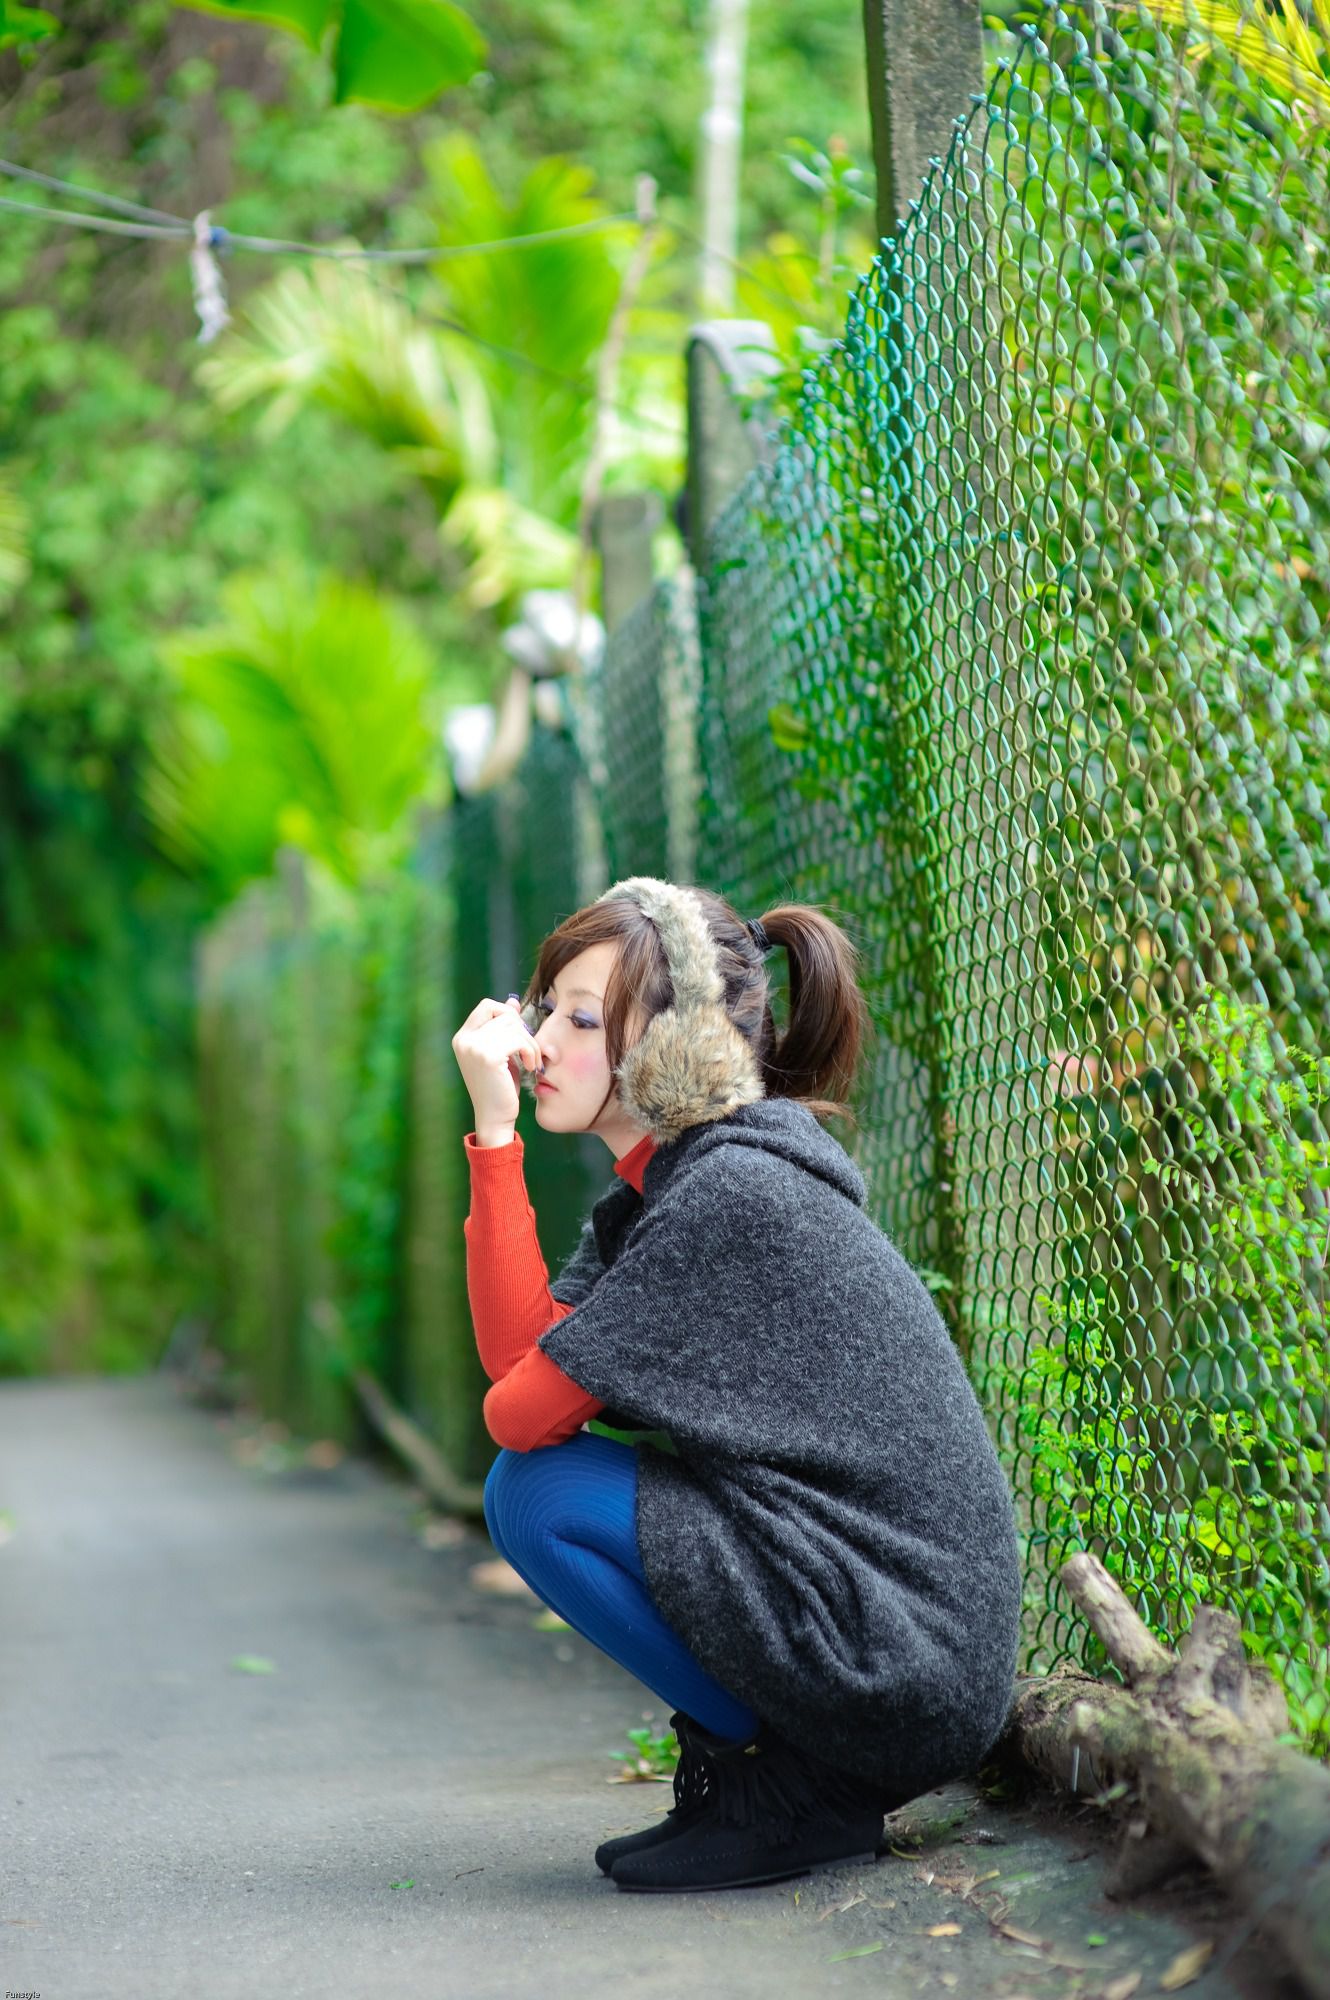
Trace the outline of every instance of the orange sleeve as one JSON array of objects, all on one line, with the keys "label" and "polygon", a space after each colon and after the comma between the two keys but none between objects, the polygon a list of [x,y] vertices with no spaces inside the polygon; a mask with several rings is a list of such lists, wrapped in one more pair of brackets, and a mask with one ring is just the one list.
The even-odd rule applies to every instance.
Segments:
[{"label": "orange sleeve", "polygon": [[535,1346],[520,1363],[488,1391],[484,1400],[484,1419],[490,1435],[498,1445],[520,1452],[555,1444],[570,1438],[604,1407],[601,1401],[591,1396],[562,1371],[543,1350]]},{"label": "orange sleeve", "polygon": [[604,1405],[592,1398],[535,1345],[540,1334],[574,1309],[552,1297],[524,1178],[522,1138],[517,1134],[503,1147],[480,1148],[473,1131],[463,1139],[470,1172],[471,1210],[463,1225],[466,1244],[468,1294],[480,1361],[494,1385],[485,1398],[485,1422],[496,1442],[521,1451],[570,1436]]}]

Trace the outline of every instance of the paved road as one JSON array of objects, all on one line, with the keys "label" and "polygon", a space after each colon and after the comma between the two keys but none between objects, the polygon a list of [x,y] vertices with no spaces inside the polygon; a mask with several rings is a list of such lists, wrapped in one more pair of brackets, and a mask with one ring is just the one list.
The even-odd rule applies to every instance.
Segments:
[{"label": "paved road", "polygon": [[[389,1472],[363,1462],[266,1470],[235,1455],[242,1424],[197,1409],[165,1377],[0,1384],[0,1598],[0,1993],[52,2000],[384,2000],[507,2000],[526,1995],[692,2000],[864,1993],[891,2000],[918,1993],[1085,1994],[1136,1966],[1156,1974],[1208,1919],[1191,1906],[1120,1916],[1096,1897],[1099,1865],[1080,1826],[1051,1833],[1013,1820],[979,1828],[973,1795],[960,1795],[953,1831],[921,1858],[724,1896],[630,1898],[597,1874],[594,1844],[667,1803],[666,1787],[611,1787],[607,1755],[649,1702],[640,1686],[571,1634],[535,1630],[530,1605],[479,1596],[468,1576],[489,1545],[473,1532],[451,1548],[426,1548],[416,1531],[417,1495]],[[1042,1927],[1041,1950],[999,1936],[964,1886],[990,1870],[1010,1897],[1011,1922]],[[1268,1965],[1261,1985],[1206,1978],[1195,1994],[1275,1993]],[[245,1655],[272,1661],[271,1674],[234,1669]]]}]

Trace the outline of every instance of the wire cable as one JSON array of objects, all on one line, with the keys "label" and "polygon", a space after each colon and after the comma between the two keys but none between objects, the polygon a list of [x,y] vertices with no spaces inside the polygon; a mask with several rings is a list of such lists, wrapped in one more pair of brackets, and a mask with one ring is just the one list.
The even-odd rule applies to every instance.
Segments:
[{"label": "wire cable", "polygon": [[189,240],[192,235],[190,224],[174,221],[170,226],[118,220],[110,216],[101,216],[18,201],[7,197],[0,197],[0,209],[103,232],[149,240]]},{"label": "wire cable", "polygon": [[[300,255],[331,260],[425,265],[460,257],[519,250],[597,232],[639,220],[634,212],[622,212],[492,241],[400,249],[326,245],[233,232],[223,225],[210,225],[210,248],[223,251],[238,249],[261,253]],[[0,198],[0,208],[88,228],[149,239],[168,237],[193,238],[194,226],[188,219],[62,180],[0,158],[0,174],[30,181],[55,191],[100,204],[135,219],[131,222],[119,222],[86,213]]]},{"label": "wire cable", "polygon": [[97,190],[84,188],[36,170],[5,160],[0,160],[0,171],[12,177],[29,181],[53,191],[94,202],[128,216],[141,220],[179,224],[181,217]]},{"label": "wire cable", "polygon": [[395,264],[430,264],[447,259],[487,253],[499,253],[575,237],[638,220],[632,212],[624,212],[493,241],[434,246],[424,249],[339,248],[238,234],[221,227],[213,230],[214,247],[225,249],[235,248],[270,253],[296,254],[346,261],[385,262]]}]

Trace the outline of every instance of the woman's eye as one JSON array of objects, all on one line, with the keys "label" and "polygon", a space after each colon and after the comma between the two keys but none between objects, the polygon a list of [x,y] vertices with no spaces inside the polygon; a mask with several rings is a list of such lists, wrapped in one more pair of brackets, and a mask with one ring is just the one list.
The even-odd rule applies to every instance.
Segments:
[{"label": "woman's eye", "polygon": [[[584,1029],[595,1030],[598,1024],[594,1021],[575,1014],[572,1018],[574,1027]],[[547,1016],[555,1011],[552,1005],[543,1001],[535,1003],[536,1011],[541,1014]]]}]

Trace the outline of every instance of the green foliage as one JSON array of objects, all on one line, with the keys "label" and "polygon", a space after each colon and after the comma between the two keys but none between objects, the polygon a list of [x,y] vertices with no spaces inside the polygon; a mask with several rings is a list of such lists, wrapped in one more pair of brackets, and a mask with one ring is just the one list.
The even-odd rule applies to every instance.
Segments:
[{"label": "green foliage", "polygon": [[[340,745],[323,765],[307,709],[247,710],[243,783],[228,738],[247,657],[270,694],[310,656],[313,609],[341,589],[369,623],[411,620],[428,661],[429,723],[449,701],[485,699],[501,666],[493,620],[528,583],[568,577],[596,349],[620,278],[628,231],[526,253],[443,262],[419,284],[338,266],[222,258],[229,306],[253,330],[227,347],[237,371],[225,405],[198,346],[186,255],[10,216],[0,240],[0,362],[8,392],[0,433],[0,945],[5,964],[0,1197],[23,1227],[7,1234],[3,1366],[103,1365],[117,1325],[116,1366],[155,1355],[178,1311],[207,1303],[187,995],[195,929],[206,911],[293,835],[346,874],[377,866],[405,766],[378,773],[378,719],[357,706],[347,647],[336,653],[367,750],[357,765]],[[384,121],[359,104],[330,105],[335,21],[368,20],[368,4],[298,8],[307,36],[273,33],[232,6],[203,14],[152,0],[68,0],[57,33],[25,45],[7,110],[7,152],[72,180],[190,215],[206,202],[233,231],[328,242],[459,244],[630,206],[635,172],[649,169],[686,221],[700,93],[700,11],[689,1],[640,17],[600,0],[528,0],[486,9],[490,67],[429,112]],[[835,0],[821,0],[795,17],[755,21],[749,112],[751,218],[772,227],[794,212],[790,176],[764,156],[787,136],[794,78],[809,140],[865,134],[858,22]],[[630,476],[678,483],[679,303],[690,293],[693,247],[662,234],[662,257],[632,328],[618,400],[611,450]],[[174,861],[161,859],[141,804],[146,786],[174,826]],[[177,712],[188,670],[228,685],[209,721],[196,695]],[[283,795],[282,762],[314,771],[311,800]],[[469,322],[489,347],[452,335],[427,313]],[[50,25],[8,5],[6,30]],[[336,44],[346,96],[355,36]],[[376,614],[362,595],[372,579],[392,594]],[[273,1268],[254,1234],[251,1274]],[[439,84],[421,63],[411,87]]]},{"label": "green foliage", "polygon": [[771,854],[746,829],[772,825],[772,799],[824,806],[847,851],[782,822],[782,852],[812,851],[799,883],[858,912],[869,944],[882,1058],[865,1091],[864,1147],[885,1224],[928,1275],[981,1384],[1026,1514],[1029,1648],[1043,1662],[1085,1643],[1055,1582],[1059,1553],[1088,1542],[1116,1569],[1153,1623],[1173,1633],[1202,1598],[1228,1606],[1282,1678],[1303,1740],[1330,1742],[1326,1582],[1325,1063],[1329,1057],[1330,448],[1323,332],[1330,287],[1330,139],[1278,64],[1235,62],[1218,37],[1127,5],[1040,10],[1045,39],[1014,37],[989,95],[851,300],[843,338],[807,366],[774,463],[718,523],[703,592],[704,849],[715,877],[754,899],[773,893]]},{"label": "green foliage", "polygon": [[[563,154],[588,164],[614,209],[631,208],[636,175],[649,172],[661,188],[666,215],[695,227],[693,200],[699,126],[707,95],[703,61],[709,0],[663,0],[649,8],[624,7],[609,0],[486,0],[483,18],[490,43],[487,72],[456,105],[455,120],[484,135],[486,153],[505,182],[543,154]],[[861,13],[841,0],[805,0],[797,7],[754,7],[750,22],[745,93],[741,234],[745,249],[791,223],[800,212],[782,159],[792,130],[819,147],[839,135],[855,157],[867,156],[869,135]],[[689,243],[677,266],[675,304],[691,298],[697,246]]]},{"label": "green foliage", "polygon": [[373,592],[331,576],[320,579],[269,573],[233,576],[221,593],[224,622],[214,628],[174,638],[167,650],[178,677],[178,697],[156,730],[144,779],[144,794],[165,850],[227,900],[246,880],[269,873],[280,845],[298,846],[348,883],[381,878],[405,852],[411,809],[440,791],[444,777],[426,706],[431,664],[411,621]]},{"label": "green foliage", "polygon": [[449,0],[180,0],[198,11],[273,24],[298,34],[316,51],[332,41],[333,103],[362,102],[393,113],[416,110],[446,90],[466,81],[480,69],[485,42],[469,17]]},{"label": "green foliage", "polygon": [[16,4],[16,0],[0,0],[0,48],[38,41],[58,31],[59,24],[55,17],[45,11]]},{"label": "green foliage", "polygon": [[626,1755],[621,1749],[607,1753],[620,1767],[620,1775],[626,1781],[651,1781],[671,1778],[678,1764],[680,1752],[677,1738],[672,1730],[656,1734],[649,1725],[628,1729],[624,1732],[632,1750]]},{"label": "green foliage", "polygon": [[18,589],[28,576],[29,566],[27,551],[27,515],[13,485],[12,476],[0,467],[0,614],[9,608]]},{"label": "green foliage", "polygon": [[383,1378],[393,1374],[392,1339],[401,1317],[404,1254],[403,1207],[406,1176],[407,1094],[413,952],[419,893],[414,877],[401,872],[384,882],[362,908],[354,946],[360,994],[353,1058],[356,1070],[344,1097],[350,1108],[340,1135],[336,1180],[336,1218],[327,1244],[343,1299],[338,1364],[367,1366]]},{"label": "green foliage", "polygon": [[[1160,1439],[1160,1514],[1129,1515],[1119,1539],[1179,1583],[1241,1611],[1254,1649],[1279,1668],[1301,1733],[1330,1744],[1323,1500],[1327,1406],[1323,1300],[1312,1301],[1309,1273],[1325,1264],[1303,1196],[1325,1162],[1318,1108],[1329,1033],[1319,967],[1330,939],[1322,886],[1330,728],[1325,679],[1330,537],[1324,386],[1317,332],[1328,293],[1325,135],[1298,133],[1300,80],[1254,28],[1237,66],[1220,33],[1161,35],[1148,11],[1182,27],[1178,8],[1151,3],[1104,26],[1083,13],[1051,35],[1053,59],[1073,74],[1095,62],[1100,86],[1030,120],[1025,205],[1001,287],[1010,352],[1042,355],[1046,312],[1031,274],[1050,260],[1076,281],[1114,397],[1101,413],[1083,399],[1069,346],[1027,377],[1017,476],[1045,589],[1033,652],[1053,703],[1069,715],[1066,744],[1049,744],[1046,840],[1055,892],[1040,955],[1053,971],[1055,1040],[1078,1049],[1086,1082],[1065,1163],[1078,1217],[1076,1254],[1105,1266],[1106,1315],[1122,1370],[1135,1349],[1141,1427]],[[1109,1266],[1097,1234],[1106,1209],[1134,1230],[1135,1255]],[[1066,465],[1077,465],[1074,509],[1046,506]]]},{"label": "green foliage", "polygon": [[1244,1603],[1255,1650],[1281,1674],[1302,1732],[1316,1725],[1330,1750],[1330,1554],[1326,1540],[1326,1440],[1330,1435],[1330,1355],[1327,1351],[1325,1282],[1330,1253],[1330,1150],[1323,1112],[1330,1099],[1330,1057],[1292,1047],[1280,1061],[1270,1013],[1220,992],[1210,994],[1188,1023],[1186,1050],[1198,1087],[1184,1098],[1172,1157],[1142,1162],[1142,1172],[1155,1175],[1176,1207],[1206,1224],[1169,1263],[1194,1305],[1198,1334],[1216,1319],[1228,1334],[1223,1350],[1174,1365],[1172,1391],[1181,1398],[1199,1394],[1222,1480],[1202,1453],[1202,1485],[1192,1496],[1187,1532],[1203,1552],[1212,1584],[1222,1600]]},{"label": "green foliage", "polygon": [[452,371],[445,370],[437,342],[428,329],[417,324],[403,303],[369,276],[345,264],[319,264],[282,270],[248,306],[249,333],[235,335],[199,367],[199,378],[227,412],[264,399],[257,435],[274,439],[307,406],[322,408],[362,435],[404,471],[420,479],[436,500],[446,503],[474,467],[491,473],[494,452],[491,417],[469,352],[459,356]]},{"label": "green foliage", "polygon": [[[439,512],[442,537],[464,559],[463,597],[477,611],[507,610],[527,587],[568,583],[577,557],[573,535],[595,407],[591,367],[618,297],[624,243],[607,230],[495,253],[441,259],[414,305],[392,292],[379,277],[342,266],[286,270],[250,305],[248,330],[235,333],[199,371],[227,410],[262,401],[261,432],[277,435],[305,405],[325,409],[386,453],[402,475],[419,480]],[[473,141],[455,133],[424,147],[430,194],[420,224],[451,250],[584,226],[607,214],[586,170],[565,160],[549,159],[529,170],[512,200],[500,193]]]},{"label": "green foliage", "polygon": [[805,370],[843,331],[848,291],[873,256],[873,200],[864,170],[855,164],[843,140],[833,139],[826,152],[800,139],[791,139],[783,159],[794,185],[802,191],[802,209],[792,225],[769,236],[763,249],[750,255],[737,281],[739,310],[769,326],[782,367],[754,393],[754,409],[796,420],[805,389]]},{"label": "green foliage", "polygon": [[189,1071],[192,1001],[185,939],[199,912],[193,891],[156,870],[138,829],[134,798],[120,776],[91,789],[19,728],[0,745],[0,962],[0,1374],[134,1367],[161,1354],[178,1314],[197,1306],[204,1279],[204,1214],[197,1166],[197,1117]]},{"label": "green foliage", "polygon": [[1194,1083],[1183,1099],[1172,1157],[1142,1163],[1194,1225],[1188,1237],[1205,1248],[1170,1260],[1192,1301],[1215,1302],[1224,1336],[1183,1345],[1161,1380],[1142,1376],[1103,1279],[1069,1282],[1065,1298],[1038,1297],[1052,1334],[1025,1346],[1019,1369],[1007,1357],[1023,1345],[1011,1327],[992,1330],[974,1375],[985,1404],[1005,1417],[1032,1512],[1027,1541],[1036,1580],[1077,1548],[1091,1548],[1167,1635],[1184,1631],[1198,1603],[1213,1601],[1238,1611],[1250,1650],[1276,1673],[1285,1690],[1295,1731],[1314,1749],[1330,1750],[1330,1562],[1326,1545],[1324,1440],[1330,1432],[1330,1366],[1324,1341],[1330,1148],[1318,1115],[1330,1097],[1330,1060],[1295,1050],[1277,1062],[1269,1014],[1218,991],[1187,1022],[1187,1052]]},{"label": "green foliage", "polygon": [[1226,6],[1222,0],[1144,0],[1144,4],[1169,25],[1197,31],[1196,53],[1204,60],[1214,46],[1237,58],[1250,73],[1270,86],[1298,119],[1330,117],[1330,9],[1325,0],[1310,0],[1314,25],[1306,20],[1294,0],[1278,0],[1255,9],[1249,0]]},{"label": "green foliage", "polygon": [[[449,603],[430,506],[375,450],[319,412],[264,445],[192,387],[195,349],[186,259],[10,216],[0,237],[0,361],[8,391],[0,427],[0,1225],[0,1371],[140,1367],[160,1354],[177,1316],[208,1304],[191,1007],[191,951],[210,897],[158,855],[139,800],[148,742],[169,725],[176,685],[160,647],[164,634],[215,622],[225,579],[268,562],[356,577],[386,574],[415,605],[437,678],[483,694],[492,664]],[[318,225],[333,183],[344,219],[378,228],[379,205],[405,169],[403,147],[362,111],[323,112],[315,58],[265,70],[244,50],[214,61],[217,26],[146,3],[109,13],[100,0],[76,0],[30,62],[7,108],[8,150],[77,181],[188,208],[205,105],[215,170],[237,162],[237,226],[297,236]],[[246,281],[239,266],[227,273],[233,299]]]},{"label": "green foliage", "polygon": [[362,1367],[390,1380],[403,1281],[402,1216],[410,994],[419,894],[414,876],[394,870],[351,898],[329,875],[286,852],[280,880],[254,883],[209,930],[199,984],[211,1215],[226,1348],[246,1366],[268,1406],[309,1427],[346,1436],[351,1406],[346,1377]]},{"label": "green foliage", "polygon": [[[574,524],[593,403],[590,365],[605,336],[618,293],[627,230],[607,230],[494,255],[454,257],[434,267],[439,302],[486,345],[472,351],[490,393],[498,455],[489,484],[567,527]],[[423,152],[433,233],[445,248],[529,236],[597,221],[608,213],[607,204],[594,194],[594,176],[587,167],[570,159],[548,158],[529,168],[511,199],[499,188],[477,144],[460,133],[433,140]],[[452,366],[459,344],[444,333],[440,343]]]}]

